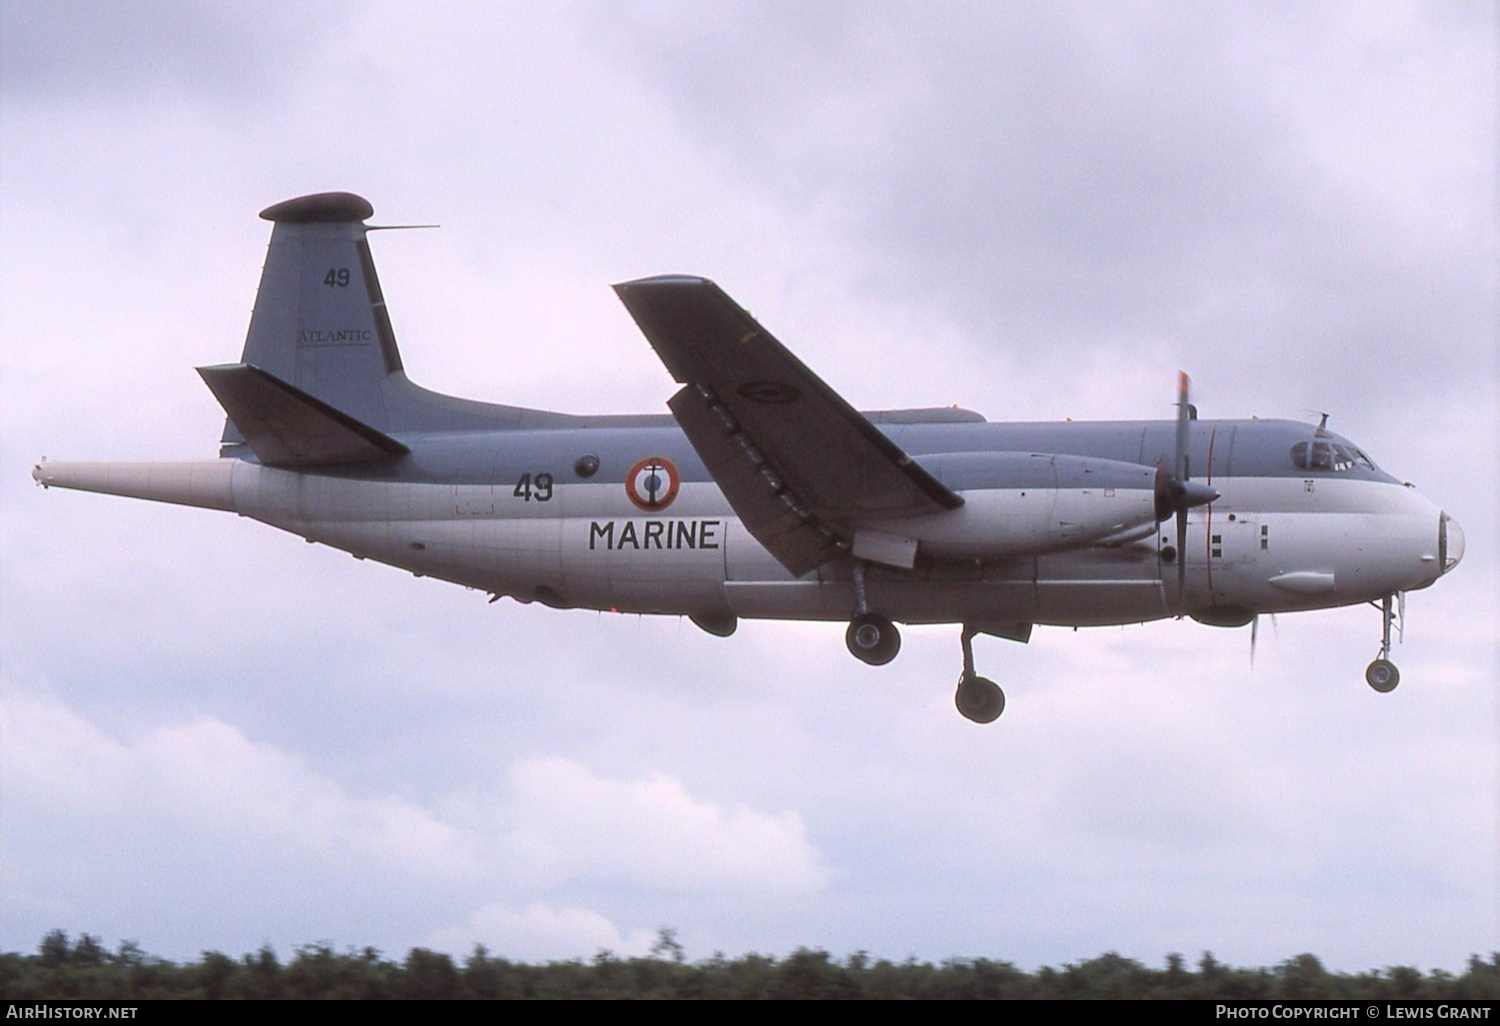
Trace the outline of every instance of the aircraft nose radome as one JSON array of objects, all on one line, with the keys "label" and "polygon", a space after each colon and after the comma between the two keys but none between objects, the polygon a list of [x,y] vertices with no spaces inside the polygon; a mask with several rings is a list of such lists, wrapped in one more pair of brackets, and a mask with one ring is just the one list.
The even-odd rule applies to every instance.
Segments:
[{"label": "aircraft nose radome", "polygon": [[1458,522],[1444,512],[1440,521],[1440,547],[1443,552],[1443,573],[1447,572],[1454,568],[1462,559],[1465,549],[1465,536]]}]

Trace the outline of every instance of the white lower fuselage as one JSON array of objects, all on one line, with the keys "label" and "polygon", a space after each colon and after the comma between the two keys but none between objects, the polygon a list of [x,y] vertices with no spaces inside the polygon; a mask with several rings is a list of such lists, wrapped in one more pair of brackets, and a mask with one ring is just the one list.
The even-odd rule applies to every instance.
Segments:
[{"label": "white lower fuselage", "polygon": [[[439,485],[343,479],[269,469],[235,460],[233,487],[236,511],[320,543],[411,571],[524,601],[619,611],[761,618],[846,620],[855,606],[848,562],[840,561],[795,579],[744,529],[715,485],[689,482],[661,515],[642,515],[613,484],[559,485],[548,502],[518,501],[507,485]],[[1184,607],[1192,612],[1219,610],[1225,622],[1245,622],[1252,614],[1342,606],[1428,585],[1440,575],[1440,511],[1411,487],[1368,481],[1226,478],[1215,482],[1222,498],[1188,515]],[[871,570],[871,603],[901,622],[1012,621],[1066,625],[1101,625],[1144,621],[1177,614],[1177,568],[1162,557],[1174,530],[1170,520],[1134,542],[1033,555],[919,560],[914,571]]]}]

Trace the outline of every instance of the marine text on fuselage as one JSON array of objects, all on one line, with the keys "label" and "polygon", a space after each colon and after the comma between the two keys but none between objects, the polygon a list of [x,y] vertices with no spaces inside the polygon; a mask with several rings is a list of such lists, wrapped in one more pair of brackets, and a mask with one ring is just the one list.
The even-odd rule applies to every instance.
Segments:
[{"label": "marine text on fuselage", "polygon": [[609,550],[640,549],[672,550],[687,549],[720,549],[722,521],[716,519],[658,520],[647,520],[591,521],[589,531],[588,548]]}]

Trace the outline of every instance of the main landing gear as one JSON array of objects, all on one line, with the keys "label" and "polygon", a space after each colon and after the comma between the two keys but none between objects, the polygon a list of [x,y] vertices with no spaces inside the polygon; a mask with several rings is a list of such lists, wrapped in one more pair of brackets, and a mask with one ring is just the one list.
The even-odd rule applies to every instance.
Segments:
[{"label": "main landing gear", "polygon": [[846,645],[855,657],[870,665],[884,665],[894,659],[900,650],[901,643],[899,631],[889,619],[873,613],[869,609],[865,584],[865,569],[863,563],[856,562],[853,569],[853,579],[856,603],[856,609],[846,632]]},{"label": "main landing gear", "polygon": [[962,627],[961,640],[963,655],[963,670],[959,679],[955,695],[955,705],[962,715],[974,722],[984,724],[991,723],[1001,715],[1005,706],[1005,698],[1002,689],[989,679],[978,676],[974,669],[972,640],[977,632],[966,624]]},{"label": "main landing gear", "polygon": [[855,615],[846,632],[846,643],[851,653],[867,664],[877,666],[889,663],[898,654],[901,643],[899,632],[889,619],[870,613]]},{"label": "main landing gear", "polygon": [[[1403,619],[1399,614],[1392,595],[1385,595],[1381,603],[1383,625],[1381,649],[1378,656],[1366,669],[1365,678],[1370,687],[1380,693],[1388,693],[1396,688],[1400,679],[1399,669],[1388,658],[1391,646],[1391,631],[1393,620],[1399,623]],[[1401,595],[1400,607],[1404,607],[1404,595]]]},{"label": "main landing gear", "polygon": [[[870,611],[867,599],[864,564],[856,562],[853,569],[856,609],[846,632],[846,645],[855,657],[870,665],[884,665],[896,657],[901,645],[899,632],[891,620]],[[978,631],[966,624],[962,628],[963,669],[955,694],[955,705],[962,715],[973,722],[987,724],[997,719],[1004,710],[1005,698],[1002,689],[993,682],[976,674],[974,667],[972,641]]]}]

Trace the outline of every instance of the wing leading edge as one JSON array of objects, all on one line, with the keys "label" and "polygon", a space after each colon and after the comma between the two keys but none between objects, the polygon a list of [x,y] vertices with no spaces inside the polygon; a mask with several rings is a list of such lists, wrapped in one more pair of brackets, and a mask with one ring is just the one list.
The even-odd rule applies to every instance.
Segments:
[{"label": "wing leading edge", "polygon": [[690,276],[662,276],[615,285],[616,292],[673,377],[685,386],[668,402],[678,422],[748,530],[791,572],[800,576],[846,552],[859,522],[929,514],[956,508],[964,503],[811,371],[712,281]]}]

